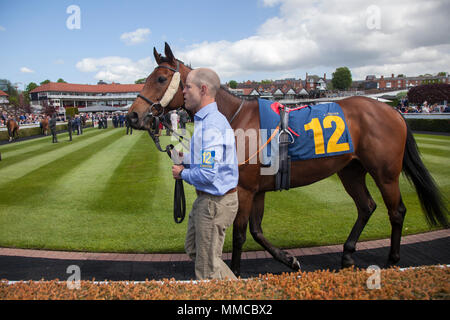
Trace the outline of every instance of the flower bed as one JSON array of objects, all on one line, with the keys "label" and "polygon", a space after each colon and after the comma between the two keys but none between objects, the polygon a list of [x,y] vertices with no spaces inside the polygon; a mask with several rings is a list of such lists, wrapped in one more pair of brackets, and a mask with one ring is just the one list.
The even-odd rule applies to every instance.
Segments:
[{"label": "flower bed", "polygon": [[[404,270],[396,268],[382,270],[378,273],[371,273],[362,269],[347,269],[336,272],[325,271],[290,273],[279,275],[268,274],[244,281],[216,281],[182,282],[169,279],[163,281],[127,282],[108,282],[80,281],[78,289],[70,289],[65,281],[34,281],[9,283],[5,280],[0,282],[0,299],[23,299],[27,300],[36,299],[41,300],[52,299],[84,299],[89,300],[108,299],[182,300],[234,300],[249,299],[253,300],[326,299],[352,299],[356,300],[379,299],[450,299],[450,268],[446,266],[431,266]],[[379,289],[374,288],[374,276],[378,278]]]}]

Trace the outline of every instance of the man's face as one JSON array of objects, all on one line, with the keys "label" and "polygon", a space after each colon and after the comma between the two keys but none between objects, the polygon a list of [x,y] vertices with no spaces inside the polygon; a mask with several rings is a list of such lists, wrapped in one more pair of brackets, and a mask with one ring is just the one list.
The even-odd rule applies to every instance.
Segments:
[{"label": "man's face", "polygon": [[192,76],[193,72],[189,73],[187,77],[185,86],[183,90],[185,105],[186,109],[195,112],[198,107],[200,106],[201,100],[201,88],[199,88],[196,84],[192,82]]}]

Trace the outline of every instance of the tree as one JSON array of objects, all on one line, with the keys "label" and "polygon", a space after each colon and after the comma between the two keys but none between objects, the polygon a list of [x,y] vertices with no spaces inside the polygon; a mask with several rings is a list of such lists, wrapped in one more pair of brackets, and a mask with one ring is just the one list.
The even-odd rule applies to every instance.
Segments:
[{"label": "tree", "polygon": [[43,102],[42,111],[45,115],[50,116],[56,112],[56,108],[48,104],[47,100],[44,100]]},{"label": "tree", "polygon": [[425,84],[427,85],[422,85],[411,88],[408,92],[408,101],[417,104],[422,104],[425,100],[429,104],[440,103],[444,101],[450,101],[450,84]]},{"label": "tree", "polygon": [[68,83],[65,81],[61,78],[60,77],[57,81],[57,83]]},{"label": "tree", "polygon": [[135,84],[144,84],[146,80],[146,78],[142,78],[137,80],[136,79]]},{"label": "tree", "polygon": [[230,88],[235,89],[237,88],[237,82],[234,80],[230,80],[228,84]]},{"label": "tree", "polygon": [[39,86],[36,83],[32,82],[30,82],[27,86],[25,90],[28,94],[29,93],[33,90]]},{"label": "tree", "polygon": [[40,84],[41,85],[43,85],[51,82],[51,81],[47,79],[47,80],[42,81]]},{"label": "tree", "polygon": [[340,90],[344,90],[349,89],[352,83],[352,76],[350,70],[346,67],[341,67],[336,69],[336,70],[332,75],[332,80],[333,88]]}]

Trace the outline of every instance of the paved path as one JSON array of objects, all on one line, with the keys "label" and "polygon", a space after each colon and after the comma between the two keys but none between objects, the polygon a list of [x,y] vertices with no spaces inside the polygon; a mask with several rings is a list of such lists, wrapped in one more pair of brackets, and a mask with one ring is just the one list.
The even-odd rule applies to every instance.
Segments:
[{"label": "paved path", "polygon": [[[82,280],[127,280],[136,281],[169,279],[184,280],[194,279],[194,263],[184,254],[130,254],[71,252],[0,248],[0,279],[15,280],[50,280],[54,279],[65,280],[74,272],[67,273],[67,268],[71,265],[76,265],[80,268]],[[400,266],[405,267],[425,265],[450,264],[450,230],[447,229],[403,237],[402,241]],[[326,270],[339,270],[342,251],[342,245],[292,249],[286,251],[298,258],[301,263],[303,271]],[[242,253],[241,274],[243,278],[252,277],[267,273],[279,274],[285,272],[291,272],[291,270],[275,260],[266,251],[254,251]],[[382,267],[386,261],[389,251],[389,239],[359,242],[354,257],[357,267],[366,268],[370,265],[378,265]],[[231,258],[231,253],[224,253],[223,258],[229,265]]]}]

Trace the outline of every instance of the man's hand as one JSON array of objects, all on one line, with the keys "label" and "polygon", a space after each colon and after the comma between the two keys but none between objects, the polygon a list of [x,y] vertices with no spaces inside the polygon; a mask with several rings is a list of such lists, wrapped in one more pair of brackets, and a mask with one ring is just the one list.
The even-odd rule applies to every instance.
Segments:
[{"label": "man's hand", "polygon": [[173,178],[176,179],[182,179],[181,176],[181,172],[184,168],[184,166],[182,165],[174,165],[172,166],[172,170]]},{"label": "man's hand", "polygon": [[171,151],[171,158],[175,165],[176,164],[181,164],[183,161],[183,152],[178,152],[177,150],[173,149]]}]

